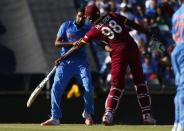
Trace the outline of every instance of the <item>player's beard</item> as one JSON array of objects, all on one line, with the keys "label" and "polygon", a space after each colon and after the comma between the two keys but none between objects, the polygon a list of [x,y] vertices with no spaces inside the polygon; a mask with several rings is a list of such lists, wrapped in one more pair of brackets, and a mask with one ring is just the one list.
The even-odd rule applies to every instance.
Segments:
[{"label": "player's beard", "polygon": [[83,20],[80,22],[75,21],[75,23],[77,26],[77,28],[79,28],[83,26],[85,22],[85,20]]}]

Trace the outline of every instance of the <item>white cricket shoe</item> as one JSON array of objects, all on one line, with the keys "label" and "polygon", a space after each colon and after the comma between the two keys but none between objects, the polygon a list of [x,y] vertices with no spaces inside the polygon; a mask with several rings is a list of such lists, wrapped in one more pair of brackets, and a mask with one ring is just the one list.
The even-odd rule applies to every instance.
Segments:
[{"label": "white cricket shoe", "polygon": [[113,113],[109,111],[108,111],[106,112],[105,112],[102,118],[102,123],[105,125],[112,125],[113,121]]},{"label": "white cricket shoe", "polygon": [[82,116],[85,120],[85,124],[89,126],[93,125],[93,120],[90,114],[89,114],[84,111],[82,114]]},{"label": "white cricket shoe", "polygon": [[171,131],[177,131],[178,123],[174,123],[174,124]]},{"label": "white cricket shoe", "polygon": [[55,126],[60,125],[60,121],[57,119],[49,118],[51,119],[46,120],[45,122],[41,123],[41,126]]},{"label": "white cricket shoe", "polygon": [[176,131],[184,131],[184,128],[180,125],[182,124],[178,124]]},{"label": "white cricket shoe", "polygon": [[155,125],[156,124],[156,120],[154,119],[150,113],[145,113],[147,114],[143,114],[143,124],[151,125]]}]

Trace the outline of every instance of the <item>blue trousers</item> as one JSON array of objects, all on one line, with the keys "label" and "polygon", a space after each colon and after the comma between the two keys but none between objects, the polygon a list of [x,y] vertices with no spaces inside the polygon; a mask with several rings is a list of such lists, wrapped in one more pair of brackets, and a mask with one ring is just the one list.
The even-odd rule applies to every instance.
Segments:
[{"label": "blue trousers", "polygon": [[175,80],[177,89],[176,90],[176,95],[174,100],[175,108],[175,122],[176,124],[180,124],[183,129],[184,127],[184,44],[178,44],[173,51],[171,55],[172,64],[175,75]]},{"label": "blue trousers", "polygon": [[[85,92],[84,90],[84,111],[89,114],[93,114],[94,112],[94,107],[93,94],[94,88],[92,85],[91,75],[89,70],[88,68],[88,64],[84,62],[78,63],[73,62],[69,61],[63,61],[65,62],[61,62],[59,66],[57,67],[56,72],[54,78],[54,80],[51,91],[51,117],[56,119],[60,119],[62,116],[62,111],[60,103],[61,103],[61,97],[68,83],[71,79],[73,77],[75,77],[78,81],[84,88]],[[73,111],[73,109],[70,110]]]}]

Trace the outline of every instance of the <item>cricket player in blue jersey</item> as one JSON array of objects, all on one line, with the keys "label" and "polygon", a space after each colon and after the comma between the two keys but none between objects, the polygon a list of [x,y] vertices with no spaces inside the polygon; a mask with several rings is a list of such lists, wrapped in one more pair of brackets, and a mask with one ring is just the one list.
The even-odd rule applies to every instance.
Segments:
[{"label": "cricket player in blue jersey", "polygon": [[184,0],[180,0],[181,4],[182,4],[180,8],[175,12],[172,18],[172,32],[173,38],[176,44],[175,43],[175,47],[171,54],[171,56],[172,64],[175,75],[175,81],[177,89],[176,90],[176,95],[174,99],[175,109],[175,118],[174,125],[172,129],[172,131],[184,131]]},{"label": "cricket player in blue jersey", "polygon": [[[94,112],[94,108],[93,93],[94,88],[92,84],[91,75],[88,66],[85,50],[86,47],[82,47],[74,53],[65,59],[60,62],[56,70],[54,81],[51,91],[51,118],[41,124],[42,126],[49,125],[58,125],[60,124],[60,120],[62,117],[62,112],[60,107],[61,97],[63,94],[65,88],[72,77],[75,77],[81,84],[84,88],[84,111],[82,115],[85,120],[85,124],[88,125],[92,125],[93,123],[92,116]],[[74,21],[67,21],[62,24],[59,29],[55,43],[56,48],[57,47],[61,47],[61,56],[69,50],[73,45],[72,43],[78,40],[83,37],[86,32],[91,28],[91,25],[85,21],[84,14],[84,8],[79,8],[77,11],[76,16]]]}]

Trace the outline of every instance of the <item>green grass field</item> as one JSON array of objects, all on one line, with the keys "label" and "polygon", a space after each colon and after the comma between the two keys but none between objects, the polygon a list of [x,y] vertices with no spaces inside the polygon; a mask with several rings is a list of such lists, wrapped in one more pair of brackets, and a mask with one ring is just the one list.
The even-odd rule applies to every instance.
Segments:
[{"label": "green grass field", "polygon": [[172,126],[170,125],[157,125],[153,126],[143,125],[118,125],[108,126],[104,126],[100,124],[95,125],[91,126],[87,126],[83,124],[62,124],[59,126],[51,126],[43,127],[38,124],[0,124],[0,131],[171,131]]}]

